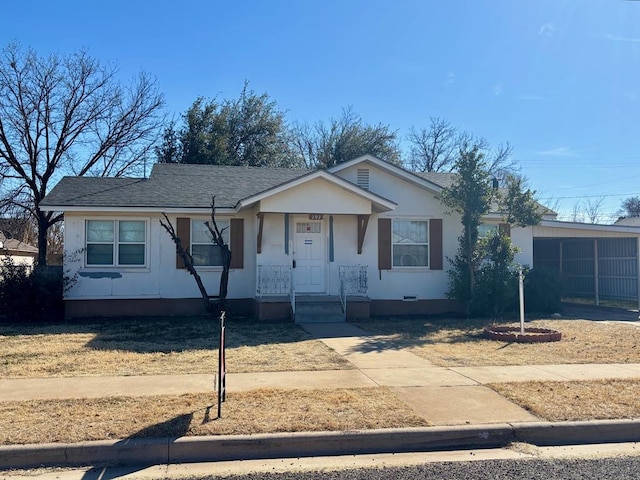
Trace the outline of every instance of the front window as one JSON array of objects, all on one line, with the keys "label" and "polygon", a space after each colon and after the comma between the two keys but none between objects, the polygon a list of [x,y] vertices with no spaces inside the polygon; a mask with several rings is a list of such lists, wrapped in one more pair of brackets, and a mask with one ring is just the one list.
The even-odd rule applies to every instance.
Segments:
[{"label": "front window", "polygon": [[[220,247],[215,244],[212,236],[204,220],[192,220],[191,225],[191,253],[193,260],[194,266],[222,266],[222,257]],[[216,220],[219,229],[222,230],[222,234],[225,244],[229,245],[229,221],[223,220]]]},{"label": "front window", "polygon": [[394,220],[392,237],[393,241],[392,249],[393,263],[394,267],[428,267],[428,222],[425,220]]},{"label": "front window", "polygon": [[146,222],[137,220],[120,221],[116,220],[86,220],[86,266],[145,266],[146,237]]},{"label": "front window", "polygon": [[498,229],[499,228],[497,224],[487,224],[481,223],[478,227],[478,238],[480,239],[488,237],[489,235],[493,233],[497,233]]}]

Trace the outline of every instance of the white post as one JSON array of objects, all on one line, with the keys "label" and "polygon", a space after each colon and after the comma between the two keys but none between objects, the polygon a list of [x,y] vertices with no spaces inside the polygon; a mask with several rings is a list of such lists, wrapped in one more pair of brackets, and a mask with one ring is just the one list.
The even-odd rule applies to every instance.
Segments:
[{"label": "white post", "polygon": [[519,283],[519,295],[520,317],[521,333],[523,336],[525,332],[524,321],[524,298],[523,277],[523,273],[521,268],[519,271],[519,275],[518,279]]}]

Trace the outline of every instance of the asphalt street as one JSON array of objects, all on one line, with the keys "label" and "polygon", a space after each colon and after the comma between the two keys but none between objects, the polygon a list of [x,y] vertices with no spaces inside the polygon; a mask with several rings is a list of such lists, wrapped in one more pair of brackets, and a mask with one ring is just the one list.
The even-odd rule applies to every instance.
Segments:
[{"label": "asphalt street", "polygon": [[522,460],[501,460],[462,462],[431,463],[417,466],[370,469],[345,470],[326,472],[259,473],[239,476],[225,477],[212,476],[190,477],[190,480],[212,480],[216,479],[251,480],[409,480],[417,479],[468,480],[583,480],[587,479],[602,480],[637,480],[640,476],[640,457],[627,457],[583,460],[542,460],[536,459]]}]

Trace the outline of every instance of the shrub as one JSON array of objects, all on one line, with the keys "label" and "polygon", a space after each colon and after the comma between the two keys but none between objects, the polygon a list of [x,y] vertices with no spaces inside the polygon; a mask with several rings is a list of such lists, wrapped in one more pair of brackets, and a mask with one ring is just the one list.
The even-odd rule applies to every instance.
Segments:
[{"label": "shrub", "polygon": [[0,262],[0,310],[5,318],[24,322],[48,320],[58,320],[62,318],[64,310],[63,303],[63,293],[65,281],[60,267],[36,267],[32,269],[27,266],[17,264],[8,256]]},{"label": "shrub", "polygon": [[563,286],[561,276],[558,271],[544,267],[539,267],[531,270],[526,274],[524,282],[525,294],[525,308],[527,312],[544,313],[552,313],[560,311]]},{"label": "shrub", "polygon": [[474,316],[498,318],[507,311],[513,311],[517,305],[518,291],[518,274],[516,270],[517,266],[514,262],[516,250],[508,237],[497,232],[488,235],[479,242],[480,249],[485,255],[475,276],[475,287],[473,296],[470,303],[470,313]]}]

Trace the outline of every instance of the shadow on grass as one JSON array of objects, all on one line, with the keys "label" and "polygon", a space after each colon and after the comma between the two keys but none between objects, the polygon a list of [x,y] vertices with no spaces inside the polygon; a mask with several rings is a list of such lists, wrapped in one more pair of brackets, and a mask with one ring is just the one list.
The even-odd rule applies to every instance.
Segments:
[{"label": "shadow on grass", "polygon": [[445,319],[439,318],[435,319],[415,318],[384,318],[353,323],[357,326],[366,331],[368,335],[363,342],[352,349],[353,352],[366,353],[405,349],[415,347],[421,347],[433,344],[452,343],[450,344],[475,343],[486,340],[482,334],[482,328],[490,322],[485,319]]},{"label": "shadow on grass", "polygon": [[[96,350],[117,350],[138,353],[166,353],[216,349],[218,344],[219,330],[218,320],[207,316],[174,317],[130,317],[94,318],[62,324],[26,324],[0,325],[0,336],[37,335],[47,336],[83,334],[93,335],[92,339],[87,342],[86,347]],[[289,323],[261,323],[231,317],[227,320],[226,339],[227,348],[298,342],[312,339],[311,335],[295,324]]]},{"label": "shadow on grass", "polygon": [[[158,464],[158,462],[148,461],[144,461],[145,446],[138,443],[145,440],[156,441],[166,446],[166,438],[178,438],[184,436],[189,430],[195,412],[190,412],[145,428],[116,443],[116,447],[121,446],[130,446],[134,458],[136,454],[135,451],[139,448],[140,462],[134,465],[130,465],[117,467],[94,467],[84,473],[81,480],[104,480],[120,478],[145,469]],[[162,464],[166,463],[166,459],[163,459]],[[207,414],[210,407],[207,407]]]}]

